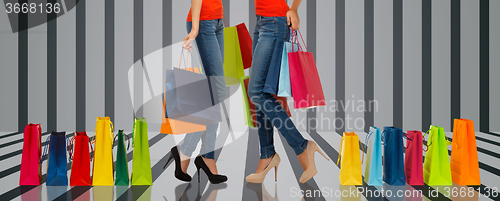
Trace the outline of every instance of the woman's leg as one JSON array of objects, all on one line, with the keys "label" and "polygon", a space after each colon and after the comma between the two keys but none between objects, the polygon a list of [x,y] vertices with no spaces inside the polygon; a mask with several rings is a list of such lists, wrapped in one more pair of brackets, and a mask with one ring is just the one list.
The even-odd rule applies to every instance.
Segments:
[{"label": "woman's leg", "polygon": [[[223,63],[224,55],[224,37],[223,33],[224,25],[222,19],[219,19],[214,21],[212,25],[215,29],[214,28],[215,38],[215,42],[212,33],[207,37],[204,36],[196,38],[197,46],[200,52],[200,56],[204,65],[205,72],[207,76],[209,76],[212,83],[215,83],[215,89],[217,93],[220,104],[224,101],[226,94],[226,85],[224,77]],[[216,138],[216,134],[219,123],[207,126],[207,130],[202,139],[202,144],[201,153],[203,153],[202,157],[206,159],[214,159],[214,153]]]},{"label": "woman's leg", "polygon": [[[226,86],[224,78],[223,61],[223,25],[222,20],[212,20],[200,21],[200,28],[199,33],[196,39],[196,45],[200,55],[201,61],[203,65],[205,74],[215,86],[215,89],[212,89],[214,93],[218,98],[220,102],[224,100],[226,92]],[[219,124],[208,125],[206,131],[187,134],[179,148],[183,154],[187,156],[191,156],[199,141],[202,140],[202,147],[200,153],[204,159],[208,159],[207,164],[213,173],[217,174],[214,158],[214,153],[217,129]],[[187,26],[188,31],[190,31],[192,25],[188,21]]]},{"label": "woman's leg", "polygon": [[284,109],[271,94],[263,92],[264,87],[268,72],[270,63],[274,49],[276,40],[284,40],[288,33],[288,28],[286,24],[286,18],[282,17],[265,17],[257,16],[258,40],[254,48],[253,55],[253,60],[249,86],[249,95],[256,106],[259,137],[261,146],[261,159],[265,159],[271,157],[274,153],[272,126],[275,126],[284,137],[297,155],[302,154],[307,147],[308,141],[304,139],[291,120],[288,116]]},{"label": "woman's leg", "polygon": [[[275,149],[273,139],[273,128],[271,123],[261,110],[256,110],[256,120],[258,123],[258,131],[260,147],[260,159],[270,159],[274,155]],[[258,22],[255,27],[252,50],[252,55],[256,55],[255,51],[259,40],[259,31],[260,27]],[[255,57],[252,61],[252,66],[256,63],[254,63]],[[249,79],[252,80],[252,74]],[[251,71],[256,68],[252,68]],[[264,167],[257,169],[263,169]],[[250,90],[250,85],[249,88]]]}]

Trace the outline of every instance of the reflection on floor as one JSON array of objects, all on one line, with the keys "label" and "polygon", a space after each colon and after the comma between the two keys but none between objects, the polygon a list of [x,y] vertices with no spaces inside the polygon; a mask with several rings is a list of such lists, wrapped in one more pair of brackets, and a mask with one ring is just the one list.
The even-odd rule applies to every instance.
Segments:
[{"label": "reflection on floor", "polygon": [[[216,158],[219,172],[228,176],[227,183],[211,185],[204,172],[200,172],[201,181],[198,183],[196,170],[192,162],[187,171],[194,178],[190,183],[181,182],[174,177],[174,163],[170,162],[164,170],[163,167],[167,161],[170,148],[175,145],[181,140],[179,136],[174,137],[156,133],[149,133],[152,173],[154,182],[153,186],[113,186],[83,187],[49,186],[43,184],[39,186],[18,186],[22,144],[22,134],[0,133],[0,144],[1,151],[0,162],[0,179],[2,187],[0,191],[0,200],[79,200],[83,201],[98,200],[106,201],[115,200],[171,200],[184,201],[207,200],[267,200],[271,201],[284,200],[388,200],[392,201],[401,200],[433,200],[437,198],[441,200],[491,200],[495,194],[484,192],[489,188],[498,188],[500,175],[498,170],[499,158],[497,153],[499,149],[498,145],[489,141],[500,142],[500,135],[492,133],[476,133],[477,137],[487,140],[477,140],[479,161],[482,186],[480,186],[481,194],[476,190],[471,192],[466,199],[451,193],[451,189],[458,189],[466,187],[456,185],[435,187],[423,186],[388,186],[341,186],[338,179],[339,168],[336,164],[341,137],[341,135],[333,132],[303,133],[304,137],[315,141],[331,160],[327,161],[317,154],[316,159],[318,174],[308,182],[304,184],[298,182],[302,173],[302,169],[293,151],[280,135],[275,135],[275,148],[282,158],[278,173],[278,182],[274,181],[274,170],[270,172],[263,184],[253,184],[245,182],[244,177],[255,170],[259,159],[259,144],[256,130],[250,130],[240,133],[234,133],[221,127],[217,142]],[[132,150],[128,150],[129,171],[132,172]],[[366,133],[358,132],[360,139],[364,139]],[[46,171],[46,162],[41,170]],[[448,137],[452,137],[452,133],[446,133]],[[384,193],[385,197],[381,197],[380,193]]]}]

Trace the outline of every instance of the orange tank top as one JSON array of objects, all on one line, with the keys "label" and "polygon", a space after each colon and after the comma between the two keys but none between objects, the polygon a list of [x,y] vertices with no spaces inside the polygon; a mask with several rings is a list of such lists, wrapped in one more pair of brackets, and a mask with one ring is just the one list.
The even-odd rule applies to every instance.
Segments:
[{"label": "orange tank top", "polygon": [[284,17],[289,10],[290,9],[286,1],[287,0],[255,0],[255,7],[256,15],[267,17]]},{"label": "orange tank top", "polygon": [[[203,0],[202,2],[202,6],[200,14],[200,21],[203,20],[210,20],[219,19],[223,18],[223,8],[222,1],[220,0]],[[190,8],[187,18],[187,21],[190,22],[192,21],[192,13]]]}]

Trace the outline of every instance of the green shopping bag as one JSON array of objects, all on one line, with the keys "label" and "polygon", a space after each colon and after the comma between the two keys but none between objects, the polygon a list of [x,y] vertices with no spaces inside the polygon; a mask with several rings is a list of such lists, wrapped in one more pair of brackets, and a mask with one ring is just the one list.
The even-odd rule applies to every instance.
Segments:
[{"label": "green shopping bag", "polygon": [[240,78],[245,76],[243,62],[240,47],[238,36],[237,27],[227,27],[223,29],[224,35],[224,65],[223,63],[226,85],[228,86],[237,84],[241,84],[239,78]]},{"label": "green shopping bag", "polygon": [[[130,142],[128,138],[128,136],[124,135],[124,134],[123,130],[120,130],[115,138],[115,142],[117,143],[117,153],[116,166],[115,185],[118,186],[128,186],[129,184],[129,175],[128,168],[127,155],[126,151],[130,146]],[[127,148],[125,148],[125,137],[127,138],[128,144]]]},{"label": "green shopping bag", "polygon": [[429,132],[429,138],[426,144],[424,143],[427,147],[425,155],[424,168],[424,181],[427,185],[432,186],[452,186],[452,180],[450,162],[447,145],[451,145],[451,142],[447,140],[446,136],[442,127],[434,126],[431,125],[430,129],[424,134],[424,138]]},{"label": "green shopping bag", "polygon": [[149,150],[148,133],[148,125],[145,117],[140,118],[135,118],[133,130],[132,143],[134,149],[133,152],[133,161],[131,181],[131,185],[152,185],[152,178],[150,156]]},{"label": "green shopping bag", "polygon": [[248,90],[249,76],[244,76],[246,77],[241,77],[240,81],[243,97],[244,118],[245,125],[249,126],[250,127],[256,127],[256,123],[255,125],[254,122],[252,118],[255,118],[255,116],[252,117],[252,113],[251,110],[255,110],[255,106],[251,101],[248,95],[247,90]]}]

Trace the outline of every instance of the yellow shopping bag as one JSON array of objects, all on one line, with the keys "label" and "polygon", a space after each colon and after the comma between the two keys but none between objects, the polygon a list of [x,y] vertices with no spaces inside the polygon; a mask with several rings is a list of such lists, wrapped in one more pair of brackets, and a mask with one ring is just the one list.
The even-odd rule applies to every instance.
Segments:
[{"label": "yellow shopping bag", "polygon": [[[358,136],[354,132],[348,133],[344,132],[343,136],[341,140],[339,156],[337,162],[337,166],[341,160],[341,164],[340,173],[339,177],[341,185],[363,185],[361,164],[363,163],[364,157],[364,151],[362,152],[363,156],[363,160],[360,160],[359,149],[360,145],[360,141]],[[362,150],[364,148],[361,146]]]},{"label": "yellow shopping bag", "polygon": [[114,182],[113,169],[113,160],[112,147],[114,136],[114,130],[113,125],[109,117],[97,117],[96,127],[95,127],[93,144],[95,144],[94,156],[93,171],[93,180],[92,182],[94,186],[113,186]]},{"label": "yellow shopping bag", "polygon": [[245,76],[243,62],[239,43],[237,27],[227,27],[223,29],[224,35],[224,63],[223,63],[226,85],[228,86],[233,85],[240,84],[240,78]]}]

